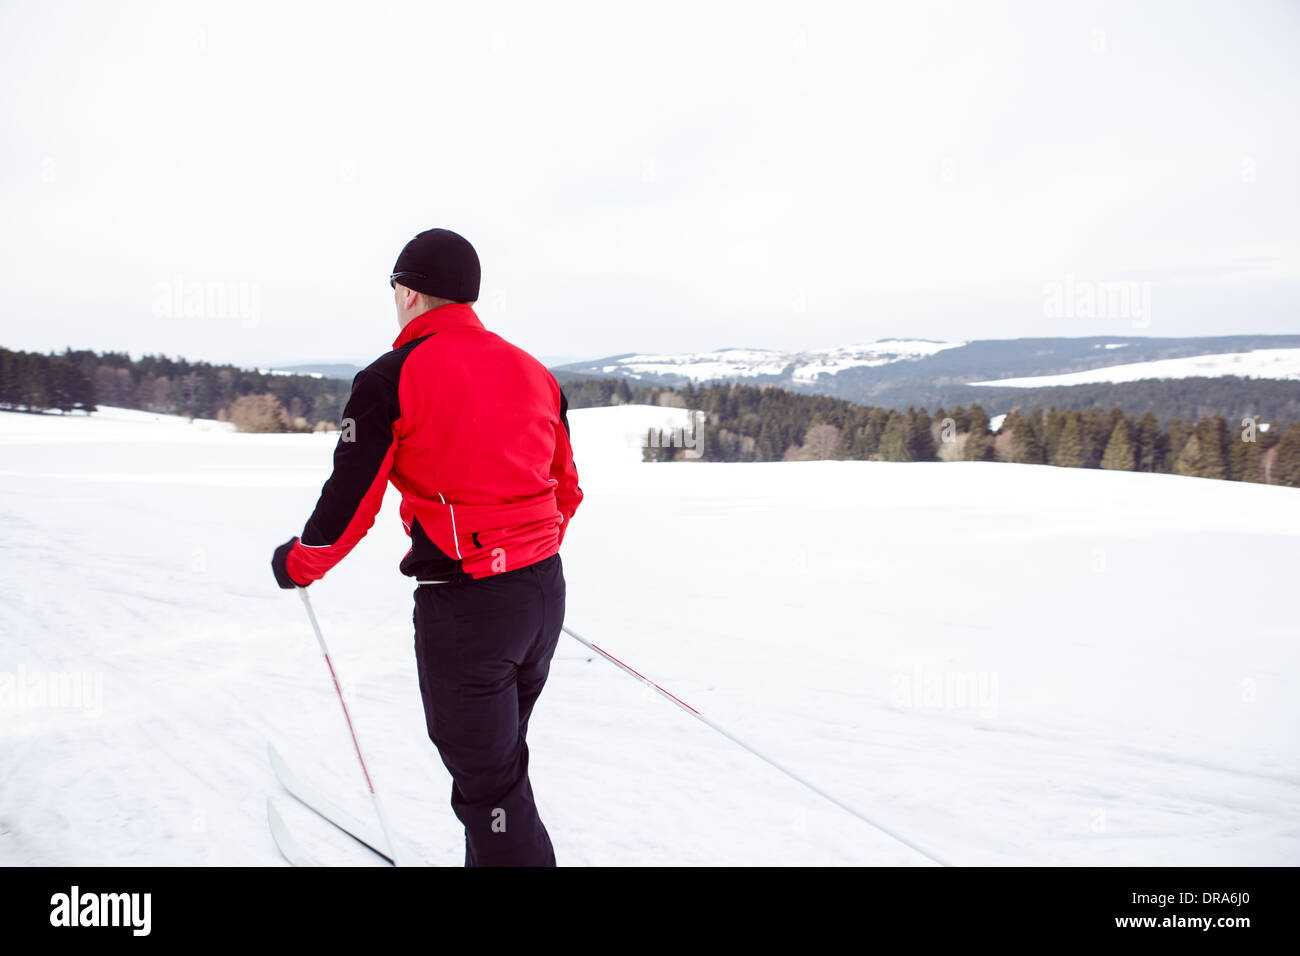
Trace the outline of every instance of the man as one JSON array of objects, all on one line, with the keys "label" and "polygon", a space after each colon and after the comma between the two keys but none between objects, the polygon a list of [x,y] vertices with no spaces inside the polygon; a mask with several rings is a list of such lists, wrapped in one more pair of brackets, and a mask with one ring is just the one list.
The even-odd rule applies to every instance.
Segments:
[{"label": "man", "polygon": [[558,549],[583,496],[571,453],[566,398],[552,374],[532,356],[484,328],[474,311],[480,284],[480,262],[471,244],[451,230],[435,229],[418,234],[403,248],[391,276],[400,331],[389,352],[355,376],[330,476],[302,533],[275,550],[271,567],[282,588],[305,587],[320,578],[352,549],[372,525],[389,482],[401,492],[401,518],[412,543],[399,569],[415,579],[415,652],[428,732],[453,779],[451,805],[466,830],[466,865],[556,865],[552,844],[537,812],[528,774],[527,724],[550,667],[565,612],[565,582]]}]

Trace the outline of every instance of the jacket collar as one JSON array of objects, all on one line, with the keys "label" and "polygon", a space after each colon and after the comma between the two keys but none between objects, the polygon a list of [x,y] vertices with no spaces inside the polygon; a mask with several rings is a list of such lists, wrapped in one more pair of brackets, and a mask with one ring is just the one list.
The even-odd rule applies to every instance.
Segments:
[{"label": "jacket collar", "polygon": [[447,303],[413,318],[401,331],[392,344],[395,349],[425,335],[447,328],[465,328],[484,329],[482,323],[469,303]]}]

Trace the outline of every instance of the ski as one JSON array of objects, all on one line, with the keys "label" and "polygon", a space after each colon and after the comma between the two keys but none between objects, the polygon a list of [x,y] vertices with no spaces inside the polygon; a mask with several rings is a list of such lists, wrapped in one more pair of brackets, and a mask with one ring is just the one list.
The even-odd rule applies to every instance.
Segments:
[{"label": "ski", "polygon": [[317,867],[321,865],[300,847],[285,824],[276,807],[273,798],[268,797],[267,806],[268,821],[273,839],[281,853],[290,864],[296,867]]},{"label": "ski", "polygon": [[[272,744],[268,743],[268,755],[272,768],[284,789],[303,805],[334,826],[381,857],[391,865],[395,865],[392,853],[379,829],[358,818],[331,801],[295,775]],[[282,820],[280,826],[284,829]]]}]

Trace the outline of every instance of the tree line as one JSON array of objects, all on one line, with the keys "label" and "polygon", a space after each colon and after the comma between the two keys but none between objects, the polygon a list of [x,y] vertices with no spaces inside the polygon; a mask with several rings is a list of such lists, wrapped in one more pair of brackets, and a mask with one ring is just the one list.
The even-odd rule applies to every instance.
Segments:
[{"label": "tree line", "polygon": [[1062,386],[1016,388],[937,383],[933,381],[900,381],[857,390],[820,387],[820,393],[868,404],[902,408],[910,406],[934,408],[981,403],[985,408],[1070,409],[1081,411],[1093,406],[1118,407],[1138,417],[1150,410],[1162,424],[1179,417],[1191,420],[1222,415],[1227,419],[1253,417],[1261,421],[1300,421],[1300,383],[1291,380],[1253,379],[1236,376],[1215,376]]},{"label": "tree line", "polygon": [[56,356],[0,349],[0,407],[34,411],[57,410],[65,412],[80,410],[91,412],[96,410],[96,397],[92,382],[80,368],[65,359]]},{"label": "tree line", "polygon": [[59,355],[0,349],[0,407],[30,411],[94,411],[100,404],[174,415],[231,421],[245,431],[291,431],[336,425],[351,388],[346,381],[302,375],[281,375],[154,355],[133,359],[126,353],[65,350]]},{"label": "tree line", "polygon": [[[924,408],[893,409],[858,405],[834,398],[798,394],[774,387],[715,384],[674,389],[662,387],[628,389],[632,401],[699,410],[702,420],[677,434],[665,429],[649,429],[643,447],[644,460],[778,461],[831,459],[897,461],[997,461],[1175,474],[1300,487],[1300,423],[1263,422],[1249,415],[1230,422],[1224,415],[1173,419],[1163,425],[1152,411],[1131,417],[1120,408],[1049,409],[1009,413],[995,434],[985,409],[978,403],[930,413]],[[588,385],[573,390],[585,401],[609,391],[609,404],[617,404],[618,388]]]}]

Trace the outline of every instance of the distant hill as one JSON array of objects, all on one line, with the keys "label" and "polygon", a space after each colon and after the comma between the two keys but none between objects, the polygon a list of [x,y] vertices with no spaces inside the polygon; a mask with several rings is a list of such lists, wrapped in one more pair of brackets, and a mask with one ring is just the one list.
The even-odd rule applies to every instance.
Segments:
[{"label": "distant hill", "polygon": [[[981,401],[993,407],[1018,401],[1000,379],[1017,379],[1014,385],[1022,389],[1038,385],[1028,379],[1210,355],[1238,355],[1263,350],[1300,349],[1300,335],[1236,335],[1216,337],[1166,338],[1137,337],[1033,338],[942,343],[923,340],[883,340],[869,345],[796,352],[728,348],[709,353],[656,354],[630,353],[555,367],[556,377],[569,382],[590,378],[621,378],[637,385],[679,386],[729,381],[778,386],[794,391],[837,397],[858,403],[892,407],[948,405]],[[1218,374],[1243,376],[1263,363],[1247,361],[1246,365],[1224,361],[1207,373],[1200,363],[1186,363],[1179,375],[1202,377]],[[1152,378],[1169,373],[1167,366],[1153,370]],[[1068,384],[1049,380],[1041,383],[1043,388]]]},{"label": "distant hill", "polygon": [[824,376],[833,376],[851,369],[870,368],[917,361],[942,351],[964,346],[963,342],[888,339],[868,344],[793,352],[747,348],[728,348],[702,353],[659,354],[631,353],[588,362],[569,363],[558,367],[564,371],[586,374],[625,376],[649,383],[668,384],[703,383],[715,381],[742,380],[757,384],[793,383],[812,384]]},{"label": "distant hill", "polygon": [[283,366],[274,369],[262,370],[267,374],[279,374],[308,375],[313,377],[342,380],[350,383],[362,367],[355,365],[343,363],[333,364],[311,364]]},{"label": "distant hill", "polygon": [[869,344],[801,351],[730,348],[704,353],[629,353],[556,366],[554,371],[585,377],[624,377],[646,384],[680,385],[716,381],[744,381],[750,384],[777,384],[843,397],[889,383],[924,381],[946,384],[1068,373],[1104,367],[1219,353],[1239,353],[1262,349],[1300,348],[1300,335],[1239,335],[1215,337],[1163,338],[1113,336],[1078,338],[1033,338],[947,342],[916,339],[887,339]]}]

